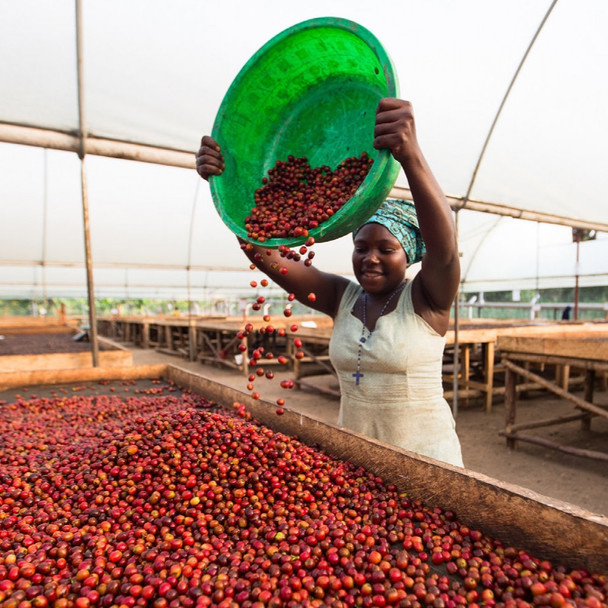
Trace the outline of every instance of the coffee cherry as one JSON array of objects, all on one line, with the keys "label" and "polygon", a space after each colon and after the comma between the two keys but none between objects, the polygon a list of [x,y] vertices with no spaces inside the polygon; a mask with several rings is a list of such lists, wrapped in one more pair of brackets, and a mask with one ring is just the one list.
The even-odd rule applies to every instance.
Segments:
[{"label": "coffee cherry", "polygon": [[[424,505],[362,467],[326,454],[252,420],[243,403],[235,402],[228,408],[163,381],[152,381],[151,387],[129,382],[53,389],[53,397],[18,396],[0,409],[0,605],[7,608],[147,606],[159,608],[195,607],[396,606],[418,607],[501,606],[599,607],[607,605],[608,581],[605,575],[553,564],[462,524],[452,511]],[[284,415],[285,399],[276,399],[275,415]],[[293,388],[294,381],[281,380],[282,388]]]},{"label": "coffee cherry", "polygon": [[262,242],[272,238],[308,237],[304,247],[300,249],[299,255],[304,255],[306,251],[314,242],[314,238],[308,236],[309,229],[316,228],[335,214],[355,194],[374,161],[364,152],[360,157],[345,158],[333,171],[327,166],[312,168],[306,158],[296,158],[290,155],[286,161],[277,161],[262,180],[262,185],[254,194],[254,205],[244,223],[249,238]]}]

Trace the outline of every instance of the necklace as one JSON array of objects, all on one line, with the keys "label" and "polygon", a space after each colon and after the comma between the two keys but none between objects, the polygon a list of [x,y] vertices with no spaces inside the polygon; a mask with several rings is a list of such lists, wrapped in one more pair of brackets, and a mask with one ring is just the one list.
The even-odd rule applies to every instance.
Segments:
[{"label": "necklace", "polygon": [[[357,367],[356,372],[352,374],[356,381],[356,385],[359,386],[360,380],[364,375],[360,370],[361,364],[362,345],[372,338],[373,330],[368,330],[368,334],[366,338],[365,333],[366,329],[367,297],[367,292],[364,291],[363,298],[363,321],[361,337],[359,339],[357,358]],[[389,304],[395,296],[402,291],[405,286],[406,282],[404,282],[396,288],[390,295],[384,304],[378,316],[378,319],[383,316]]]}]

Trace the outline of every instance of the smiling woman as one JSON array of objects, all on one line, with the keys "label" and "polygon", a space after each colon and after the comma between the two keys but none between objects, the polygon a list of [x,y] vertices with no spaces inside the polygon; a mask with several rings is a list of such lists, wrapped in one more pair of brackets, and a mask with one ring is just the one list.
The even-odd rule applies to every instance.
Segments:
[{"label": "smiling woman", "polygon": [[[404,170],[414,196],[414,203],[388,200],[355,232],[352,263],[357,283],[301,263],[297,257],[286,255],[284,249],[272,249],[250,243],[241,243],[251,262],[298,300],[333,318],[334,324],[329,353],[340,382],[341,401],[339,423],[351,429],[427,456],[458,466],[463,464],[451,410],[443,397],[441,366],[452,302],[458,286],[460,270],[454,223],[449,206],[426,161],[417,140],[412,105],[406,101],[391,98],[381,100],[377,106],[373,137],[373,148],[388,150]],[[197,170],[204,179],[213,176],[214,185],[224,180],[225,155],[213,138],[204,135],[197,157]],[[406,281],[408,261],[413,263],[422,259],[421,269],[412,280]]]}]

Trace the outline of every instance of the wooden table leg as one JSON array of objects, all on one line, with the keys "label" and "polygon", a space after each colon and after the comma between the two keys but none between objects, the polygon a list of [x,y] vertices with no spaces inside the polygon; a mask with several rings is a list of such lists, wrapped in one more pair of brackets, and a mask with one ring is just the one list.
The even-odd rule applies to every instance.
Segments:
[{"label": "wooden table leg", "polygon": [[[595,379],[596,373],[594,369],[589,369],[585,371],[584,390],[584,400],[589,403],[593,403],[594,389]],[[581,422],[581,428],[584,430],[590,430],[591,424],[591,415],[587,415]]]},{"label": "wooden table leg", "polygon": [[243,335],[245,336],[241,339],[241,344],[245,345],[245,351],[240,351],[242,355],[242,368],[245,376],[249,375],[249,339],[247,335]]},{"label": "wooden table leg", "polygon": [[461,364],[460,377],[462,381],[462,387],[466,390],[465,395],[465,405],[468,405],[469,391],[470,367],[470,357],[471,345],[467,344],[463,344],[461,347]]},{"label": "wooden table leg", "polygon": [[[507,367],[505,371],[505,431],[510,434],[512,425],[515,423],[516,417],[516,397],[517,393],[516,388],[517,381],[516,374],[514,371]],[[507,436],[507,447],[514,450],[517,446],[516,440]]]},{"label": "wooden table leg", "polygon": [[493,394],[494,366],[495,350],[495,346],[494,342],[488,342],[483,345],[484,359],[485,392],[485,412],[491,412],[492,408]]},{"label": "wooden table leg", "polygon": [[194,323],[190,322],[188,330],[189,340],[188,338],[189,348],[189,361],[196,361],[198,348],[197,349],[197,344],[198,332],[196,331],[196,327]]},{"label": "wooden table leg", "polygon": [[149,323],[145,322],[142,325],[142,348],[146,349],[150,347],[149,340]]},{"label": "wooden table leg", "polygon": [[570,365],[557,365],[556,368],[556,384],[564,390],[568,390],[569,386],[570,369]]}]

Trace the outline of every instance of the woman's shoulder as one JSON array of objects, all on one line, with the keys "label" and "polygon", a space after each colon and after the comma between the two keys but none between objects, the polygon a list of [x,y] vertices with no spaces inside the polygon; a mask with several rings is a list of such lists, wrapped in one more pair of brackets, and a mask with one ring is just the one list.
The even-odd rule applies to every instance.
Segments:
[{"label": "woman's shoulder", "polygon": [[409,299],[412,312],[418,317],[425,322],[425,324],[441,337],[444,337],[448,329],[450,316],[450,309],[444,310],[436,309],[431,306],[427,297],[425,296],[422,284],[419,277],[415,277],[411,282],[411,290],[409,294]]},{"label": "woman's shoulder", "polygon": [[362,287],[357,283],[351,280],[347,280],[344,284],[339,306],[338,311],[346,310],[350,311],[362,291]]}]

